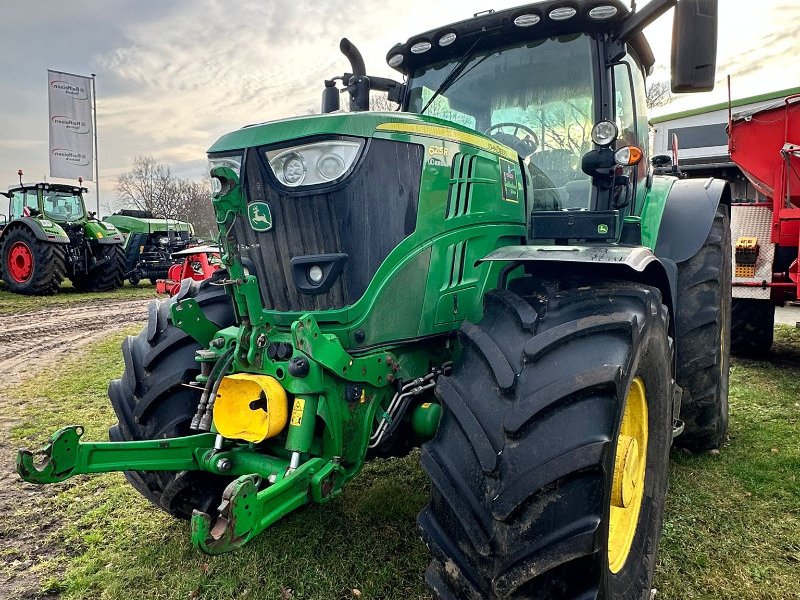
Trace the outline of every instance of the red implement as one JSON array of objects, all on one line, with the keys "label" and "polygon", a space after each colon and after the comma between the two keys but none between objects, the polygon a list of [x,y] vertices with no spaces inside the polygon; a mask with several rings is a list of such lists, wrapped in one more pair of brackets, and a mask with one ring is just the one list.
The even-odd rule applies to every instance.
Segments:
[{"label": "red implement", "polygon": [[217,246],[199,246],[189,248],[172,254],[172,258],[183,259],[180,263],[171,266],[168,271],[167,279],[159,279],[156,283],[156,289],[158,293],[167,294],[173,297],[180,289],[181,280],[189,278],[197,281],[201,281],[210,277],[214,272],[220,268],[219,260],[220,250]]},{"label": "red implement", "polygon": [[[731,158],[740,168],[758,192],[767,198],[767,204],[772,212],[772,225],[770,233],[770,242],[780,247],[792,248],[795,259],[786,273],[792,282],[798,284],[798,253],[800,249],[800,94],[794,94],[768,106],[734,115],[729,126],[729,149]],[[796,288],[793,294],[795,298],[800,297]]]}]

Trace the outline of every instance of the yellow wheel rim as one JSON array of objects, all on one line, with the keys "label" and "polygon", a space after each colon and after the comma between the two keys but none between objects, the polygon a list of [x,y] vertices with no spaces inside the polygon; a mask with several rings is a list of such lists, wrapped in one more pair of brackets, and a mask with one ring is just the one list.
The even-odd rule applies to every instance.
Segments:
[{"label": "yellow wheel rim", "polygon": [[644,491],[648,436],[648,415],[646,395],[642,379],[637,377],[632,382],[626,400],[619,434],[616,444],[615,462],[610,504],[610,514],[608,548],[608,559],[610,572],[618,573],[626,563],[638,524]]}]

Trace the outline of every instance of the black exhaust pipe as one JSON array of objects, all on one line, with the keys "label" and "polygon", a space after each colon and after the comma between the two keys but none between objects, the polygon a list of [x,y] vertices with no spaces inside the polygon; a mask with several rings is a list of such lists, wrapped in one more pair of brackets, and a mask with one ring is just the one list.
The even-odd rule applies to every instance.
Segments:
[{"label": "black exhaust pipe", "polygon": [[366,76],[366,71],[365,64],[362,56],[359,50],[346,38],[342,38],[340,42],[340,50],[350,62],[353,76]]}]

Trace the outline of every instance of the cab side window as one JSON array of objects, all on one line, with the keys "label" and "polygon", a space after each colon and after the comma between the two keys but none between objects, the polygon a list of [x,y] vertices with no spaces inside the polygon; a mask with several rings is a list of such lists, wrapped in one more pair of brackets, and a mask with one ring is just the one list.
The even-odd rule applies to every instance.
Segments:
[{"label": "cab side window", "polygon": [[24,193],[21,189],[11,194],[11,218],[16,219],[22,217],[30,216],[30,209],[38,210],[39,206],[39,199],[36,190],[30,190]]},{"label": "cab side window", "polygon": [[613,70],[614,95],[616,122],[619,132],[617,147],[621,147],[629,145],[637,145],[637,127],[632,83],[631,78],[631,66],[626,62],[614,65]]},{"label": "cab side window", "polygon": [[24,199],[24,195],[20,192],[13,192],[10,203],[10,218],[15,218],[21,216]]}]

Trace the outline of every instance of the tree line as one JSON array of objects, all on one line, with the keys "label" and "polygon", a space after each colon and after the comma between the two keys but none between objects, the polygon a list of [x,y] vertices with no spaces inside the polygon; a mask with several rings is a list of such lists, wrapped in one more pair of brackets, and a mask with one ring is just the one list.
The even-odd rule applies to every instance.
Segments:
[{"label": "tree line", "polygon": [[127,208],[151,211],[155,217],[191,222],[194,227],[196,237],[210,239],[217,231],[211,199],[210,181],[193,181],[175,176],[167,163],[159,161],[152,156],[136,156],[133,162],[132,168],[118,176],[116,182],[117,198],[123,207]]}]

